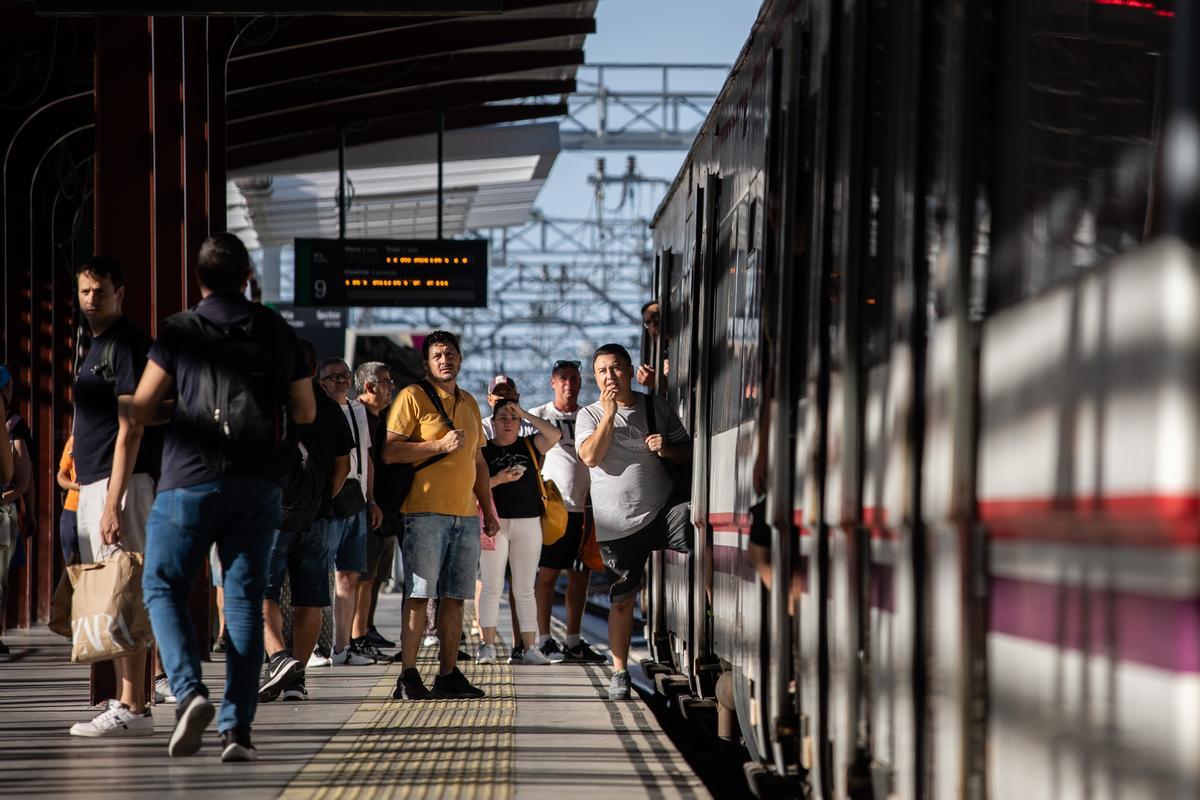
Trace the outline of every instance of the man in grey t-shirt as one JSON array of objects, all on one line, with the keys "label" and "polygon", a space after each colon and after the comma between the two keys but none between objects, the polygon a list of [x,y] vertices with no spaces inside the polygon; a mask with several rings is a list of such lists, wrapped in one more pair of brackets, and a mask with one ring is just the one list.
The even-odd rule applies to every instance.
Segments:
[{"label": "man in grey t-shirt", "polygon": [[[591,489],[598,541],[612,585],[610,591],[609,636],[615,670],[609,686],[609,698],[615,700],[629,697],[629,677],[626,669],[635,597],[644,580],[646,560],[652,550],[668,549],[689,553],[691,542],[690,509],[687,503],[671,506],[672,480],[663,459],[685,464],[691,457],[691,442],[677,415],[661,399],[634,392],[631,387],[634,370],[629,354],[619,343],[600,346],[593,356],[594,376],[601,393],[600,402],[581,409],[577,418],[576,439],[579,458],[590,467]],[[648,407],[653,402],[653,426]]]}]

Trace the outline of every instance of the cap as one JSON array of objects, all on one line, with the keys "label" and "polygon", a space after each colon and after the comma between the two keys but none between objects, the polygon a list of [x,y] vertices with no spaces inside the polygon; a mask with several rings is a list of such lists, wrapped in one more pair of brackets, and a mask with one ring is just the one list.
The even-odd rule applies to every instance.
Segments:
[{"label": "cap", "polygon": [[501,374],[492,378],[488,385],[488,394],[494,394],[497,387],[503,384],[506,384],[516,391],[516,386],[515,381],[511,378]]},{"label": "cap", "polygon": [[2,389],[8,385],[11,381],[11,375],[6,366],[0,365],[0,389]]}]

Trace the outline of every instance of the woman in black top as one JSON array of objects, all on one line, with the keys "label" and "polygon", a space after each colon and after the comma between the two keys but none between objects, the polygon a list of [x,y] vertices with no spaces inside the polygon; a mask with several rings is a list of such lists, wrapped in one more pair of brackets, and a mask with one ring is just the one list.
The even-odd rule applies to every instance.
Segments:
[{"label": "woman in black top", "polygon": [[[523,664],[544,664],[549,662],[536,645],[536,606],[534,587],[541,552],[542,538],[540,518],[543,508],[537,473],[543,463],[543,454],[558,442],[561,432],[550,422],[530,415],[514,401],[502,400],[496,404],[493,416],[495,435],[483,448],[483,455],[488,465],[494,502],[501,529],[494,539],[494,549],[481,551],[480,570],[482,585],[478,612],[483,639],[478,656],[479,663],[496,663],[495,640],[500,597],[502,592],[506,565],[511,568],[512,591],[516,602],[524,649]],[[535,435],[519,437],[522,420],[529,422],[538,430]]]}]

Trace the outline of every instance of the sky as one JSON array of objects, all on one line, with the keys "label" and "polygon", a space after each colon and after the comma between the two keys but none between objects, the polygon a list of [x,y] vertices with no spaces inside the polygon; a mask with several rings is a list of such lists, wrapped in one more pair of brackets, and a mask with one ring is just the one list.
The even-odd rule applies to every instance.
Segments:
[{"label": "sky", "polygon": [[[748,36],[761,4],[761,0],[599,0],[596,16],[598,31],[587,38],[585,46],[586,63],[617,62],[721,63],[732,64]],[[626,152],[563,151],[559,155],[536,204],[549,216],[574,218],[588,216],[593,202],[592,190],[585,180],[594,172],[597,156],[606,156],[609,174],[624,172]],[[673,180],[686,155],[685,151],[635,153],[640,171],[646,175]],[[726,77],[721,71],[700,74],[697,86],[718,90]],[[661,195],[660,191],[646,201],[650,213]],[[652,85],[640,88],[659,88]]]}]

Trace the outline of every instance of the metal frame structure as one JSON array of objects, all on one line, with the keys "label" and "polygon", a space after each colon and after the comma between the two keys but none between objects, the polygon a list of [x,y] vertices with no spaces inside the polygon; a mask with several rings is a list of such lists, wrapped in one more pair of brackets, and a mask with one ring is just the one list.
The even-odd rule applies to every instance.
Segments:
[{"label": "metal frame structure", "polygon": [[[598,63],[582,66],[577,74],[578,87],[568,100],[569,109],[561,129],[562,145],[565,150],[649,151],[656,150],[688,150],[718,93],[714,90],[684,87],[692,75],[716,74],[723,78],[730,70],[729,64]],[[657,74],[660,88],[651,90],[623,88],[612,81],[615,75],[632,75],[640,77]]]}]

